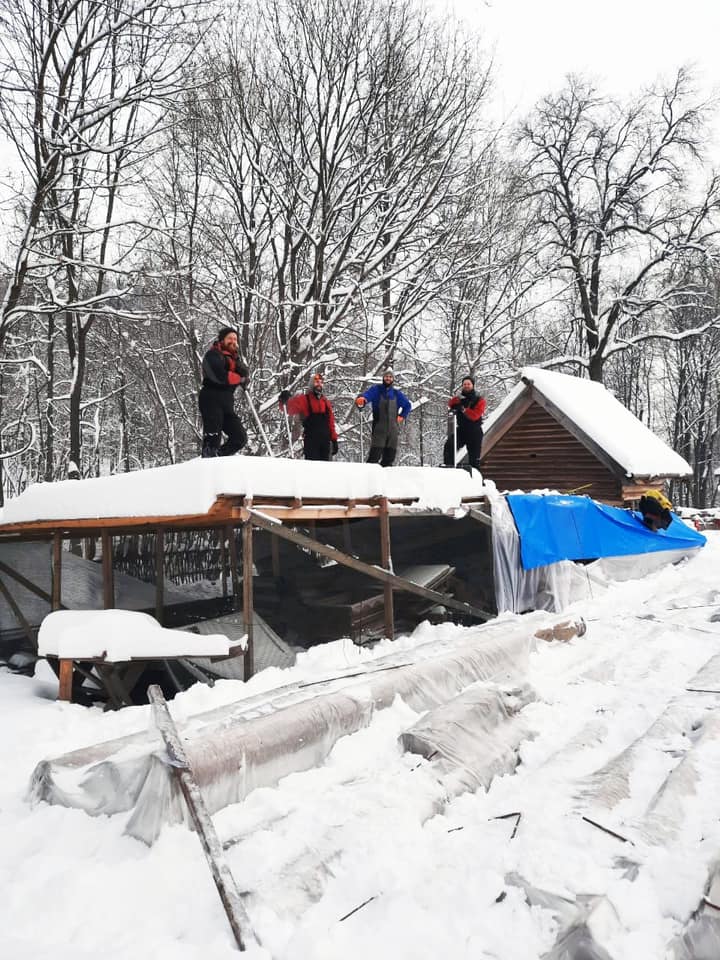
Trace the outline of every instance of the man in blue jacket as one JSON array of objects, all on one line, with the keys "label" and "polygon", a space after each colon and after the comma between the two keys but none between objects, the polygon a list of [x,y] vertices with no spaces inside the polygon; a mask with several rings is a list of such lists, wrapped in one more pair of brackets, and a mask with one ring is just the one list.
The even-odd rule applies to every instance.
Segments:
[{"label": "man in blue jacket", "polygon": [[394,386],[394,374],[392,369],[388,368],[383,373],[382,383],[373,385],[357,397],[355,403],[361,410],[367,402],[372,405],[373,421],[371,444],[368,459],[368,463],[379,463],[384,467],[392,465],[395,459],[398,444],[399,424],[404,423],[411,409],[411,403],[403,393]]}]

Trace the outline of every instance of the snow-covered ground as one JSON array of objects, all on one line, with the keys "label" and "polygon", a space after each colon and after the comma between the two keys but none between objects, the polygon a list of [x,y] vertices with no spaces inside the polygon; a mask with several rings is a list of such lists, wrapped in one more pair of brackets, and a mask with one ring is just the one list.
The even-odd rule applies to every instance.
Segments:
[{"label": "snow-covered ground", "polygon": [[[532,735],[522,743],[520,767],[494,781],[488,791],[462,795],[433,817],[427,811],[438,790],[432,763],[401,751],[397,737],[419,717],[402,701],[376,715],[369,728],[339,741],[323,767],[287,777],[276,789],[262,789],[214,817],[220,836],[229,842],[228,860],[263,944],[247,956],[293,960],[413,959],[534,960],[548,952],[587,894],[600,897],[590,929],[612,960],[659,960],[702,899],[709,867],[720,853],[720,737],[716,735],[720,693],[687,691],[687,687],[720,691],[720,669],[702,669],[720,650],[720,622],[710,619],[720,607],[720,533],[709,532],[708,545],[691,560],[638,581],[620,583],[571,612],[586,617],[588,633],[565,644],[538,642],[527,678],[539,697],[520,712]],[[152,848],[123,835],[125,816],[91,818],[81,811],[25,801],[32,769],[42,758],[148,727],[148,708],[128,708],[116,714],[55,702],[56,683],[42,664],[34,680],[0,671],[0,957],[61,960],[163,958],[229,960],[236,950],[197,837],[182,826],[166,828]],[[296,668],[259,674],[245,687],[230,681],[190,689],[170,705],[177,718],[302,677],[319,677],[390,650],[387,643],[370,652],[341,641],[302,654]],[[423,626],[396,647],[483,629]]]}]

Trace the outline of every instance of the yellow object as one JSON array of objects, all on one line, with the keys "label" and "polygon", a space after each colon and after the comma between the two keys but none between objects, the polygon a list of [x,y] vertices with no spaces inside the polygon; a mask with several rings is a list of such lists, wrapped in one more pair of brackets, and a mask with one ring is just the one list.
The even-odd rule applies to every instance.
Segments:
[{"label": "yellow object", "polygon": [[664,494],[657,490],[646,490],[643,495],[656,501],[662,509],[669,510],[673,510],[672,505],[668,498]]}]

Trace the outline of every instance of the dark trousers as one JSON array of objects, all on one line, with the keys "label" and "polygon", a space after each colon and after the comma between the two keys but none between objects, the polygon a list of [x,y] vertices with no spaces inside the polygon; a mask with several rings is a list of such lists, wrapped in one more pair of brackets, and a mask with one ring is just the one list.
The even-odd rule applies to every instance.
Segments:
[{"label": "dark trousers", "polygon": [[367,463],[379,463],[383,467],[390,467],[394,462],[396,454],[396,448],[390,447],[371,446],[370,448]]},{"label": "dark trousers", "polygon": [[[479,470],[483,435],[482,430],[475,430],[466,432],[462,430],[458,430],[457,439],[457,448],[466,447],[469,465]],[[444,448],[444,455],[443,459],[446,466],[453,466],[454,447],[453,436],[447,438]]]},{"label": "dark trousers", "polygon": [[[247,435],[240,419],[234,411],[234,395],[231,391],[214,390],[203,387],[199,394],[199,406],[203,424],[203,452],[212,455],[226,456],[234,454],[244,447],[247,440]],[[226,442],[221,445],[221,433],[227,436]]]},{"label": "dark trousers", "polygon": [[331,447],[330,440],[323,437],[309,437],[306,435],[303,439],[304,459],[318,461],[329,461],[331,458]]}]

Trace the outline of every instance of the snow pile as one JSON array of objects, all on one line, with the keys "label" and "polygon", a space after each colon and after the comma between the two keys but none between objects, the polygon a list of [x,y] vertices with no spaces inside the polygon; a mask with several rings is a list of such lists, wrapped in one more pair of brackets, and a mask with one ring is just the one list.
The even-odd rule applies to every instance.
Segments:
[{"label": "snow pile", "polygon": [[481,496],[484,490],[480,473],[425,467],[408,467],[385,469],[376,464],[332,463],[261,457],[236,456],[227,458],[197,459],[173,465],[85,480],[34,484],[5,505],[4,523],[46,520],[146,516],[150,517],[185,516],[207,513],[220,495],[290,499],[362,500],[386,496],[392,500],[418,501],[423,507],[444,510],[459,506],[463,498]]},{"label": "snow pile", "polygon": [[[338,740],[323,763],[258,790],[214,815],[215,824],[253,925],[265,947],[247,952],[248,960],[381,960],[449,958],[453,960],[564,960],[582,955],[620,960],[686,960],[720,956],[714,910],[702,900],[718,901],[720,749],[716,717],[720,715],[720,532],[709,531],[707,547],[690,560],[609,588],[563,614],[587,620],[587,634],[564,643],[540,642],[529,658],[527,676],[537,697],[494,709],[486,695],[462,702],[427,744],[450,753],[453,723],[469,725],[479,710],[498,716],[496,754],[500,770],[488,787],[447,799],[446,755],[424,757],[402,751],[401,737],[425,723],[428,715],[400,697],[372,716],[369,725]],[[27,785],[38,760],[122,736],[148,736],[149,708],[133,707],[114,713],[54,701],[58,683],[43,663],[34,679],[0,673],[0,824],[4,843],[0,867],[1,954],[15,960],[90,960],[102,945],[106,960],[159,956],[182,960],[230,960],[238,955],[197,837],[183,825],[166,827],[151,849],[123,834],[128,814],[96,818],[66,807],[27,803]],[[241,699],[259,711],[271,688],[302,686],[306,694],[331,673],[351,675],[368,662],[448,643],[464,643],[478,628],[423,625],[411,636],[369,651],[343,640],[307,651],[288,671],[268,670],[246,683],[220,681],[212,690],[199,685],[175,697],[170,709],[178,721]],[[557,622],[556,613],[495,620],[497,635],[527,623],[528,634]]]},{"label": "snow pile", "polygon": [[489,431],[492,426],[526,389],[526,383],[530,385],[623,468],[628,476],[643,477],[684,477],[693,474],[689,464],[641,422],[601,384],[587,379],[533,367],[525,367],[519,372],[522,380],[495,411],[486,419],[485,430]]},{"label": "snow pile", "polygon": [[81,611],[61,610],[50,613],[42,622],[38,636],[39,655],[73,659],[104,659],[110,662],[127,661],[134,658],[160,658],[180,656],[227,656],[232,642],[223,634],[203,635],[163,628],[152,616],[141,612],[114,609],[95,611]]}]

